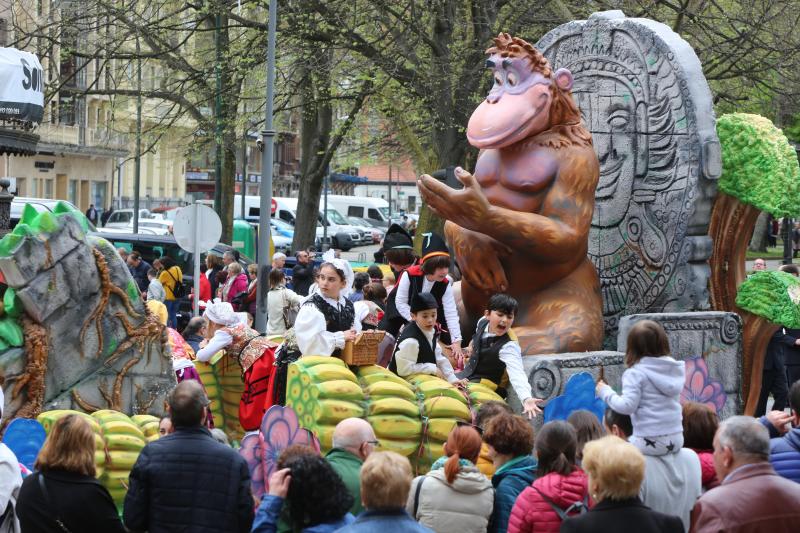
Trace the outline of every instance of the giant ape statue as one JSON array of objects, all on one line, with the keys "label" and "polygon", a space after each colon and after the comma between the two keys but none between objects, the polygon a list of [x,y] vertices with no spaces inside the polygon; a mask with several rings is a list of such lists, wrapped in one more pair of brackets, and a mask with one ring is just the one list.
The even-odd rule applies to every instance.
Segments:
[{"label": "giant ape statue", "polygon": [[587,256],[588,235],[593,213],[595,189],[599,178],[599,165],[588,130],[581,124],[581,116],[571,94],[573,75],[563,68],[553,72],[547,59],[528,42],[502,33],[495,40],[495,46],[487,50],[487,67],[493,72],[494,84],[488,95],[471,116],[466,134],[470,143],[481,150],[473,176],[459,167],[455,174],[465,187],[457,191],[426,175],[421,177],[418,186],[428,206],[448,221],[444,229],[463,275],[461,294],[465,311],[472,321],[480,316],[491,293],[510,292],[520,303],[516,332],[524,354],[577,352],[600,349],[603,335],[602,305],[598,274]]}]

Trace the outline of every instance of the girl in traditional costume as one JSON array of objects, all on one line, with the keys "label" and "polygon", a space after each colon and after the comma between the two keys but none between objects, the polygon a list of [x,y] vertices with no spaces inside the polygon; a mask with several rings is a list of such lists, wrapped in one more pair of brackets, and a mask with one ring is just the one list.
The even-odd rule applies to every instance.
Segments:
[{"label": "girl in traditional costume", "polygon": [[239,420],[242,428],[248,431],[256,430],[260,424],[264,413],[272,404],[268,391],[269,380],[274,368],[274,354],[278,345],[247,325],[234,310],[230,303],[217,301],[207,304],[203,315],[208,322],[206,343],[197,353],[197,360],[207,362],[220,350],[225,349],[226,354],[236,359],[242,368],[244,384],[244,389],[239,407]]},{"label": "girl in traditional costume", "polygon": [[285,393],[288,365],[304,355],[331,356],[339,355],[347,340],[354,341],[357,332],[361,330],[361,323],[355,319],[354,304],[347,298],[353,279],[352,269],[347,261],[335,258],[332,249],[324,255],[317,279],[317,288],[300,308],[293,328],[287,335],[277,357],[275,375],[270,385],[273,396],[273,402],[283,406],[285,402]]}]

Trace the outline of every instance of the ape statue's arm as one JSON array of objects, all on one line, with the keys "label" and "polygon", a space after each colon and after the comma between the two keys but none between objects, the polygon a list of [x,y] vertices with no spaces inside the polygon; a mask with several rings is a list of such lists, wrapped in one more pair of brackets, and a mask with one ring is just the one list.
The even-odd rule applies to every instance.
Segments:
[{"label": "ape statue's arm", "polygon": [[540,258],[560,262],[572,260],[578,254],[585,254],[586,240],[592,216],[595,183],[590,180],[584,181],[583,171],[568,162],[559,168],[545,198],[539,213],[520,212],[490,204],[472,175],[462,170],[455,174],[465,187],[460,190],[455,190],[428,176],[422,176],[419,187],[429,206],[441,216],[464,228],[489,236],[517,252],[533,254]]}]

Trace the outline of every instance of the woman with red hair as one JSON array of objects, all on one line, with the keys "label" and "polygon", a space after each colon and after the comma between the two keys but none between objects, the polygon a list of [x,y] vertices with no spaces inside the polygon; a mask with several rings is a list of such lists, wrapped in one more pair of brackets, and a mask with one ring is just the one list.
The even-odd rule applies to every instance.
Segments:
[{"label": "woman with red hair", "polygon": [[472,426],[456,426],[450,434],[444,446],[446,457],[442,457],[433,464],[430,472],[413,480],[406,509],[410,515],[420,523],[439,533],[458,533],[485,532],[492,514],[494,499],[494,490],[491,483],[478,469],[475,465],[480,453],[482,442],[479,434]]}]

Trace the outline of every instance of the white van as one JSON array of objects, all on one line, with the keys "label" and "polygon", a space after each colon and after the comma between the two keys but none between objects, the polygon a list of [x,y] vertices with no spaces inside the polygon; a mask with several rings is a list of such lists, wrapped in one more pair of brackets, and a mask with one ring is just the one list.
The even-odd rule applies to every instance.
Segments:
[{"label": "white van", "polygon": [[389,223],[389,204],[385,199],[357,196],[328,195],[328,205],[347,217],[356,217],[364,219],[377,226],[388,227]]},{"label": "white van", "polygon": [[[367,239],[371,243],[371,235],[367,236],[364,232],[348,224],[347,220],[337,211],[329,205],[327,222],[328,228],[328,235],[333,236],[334,240],[332,243],[334,247],[344,249],[347,243],[336,242],[338,234],[343,233],[347,234],[354,245],[364,244]],[[294,225],[297,208],[297,198],[287,198],[275,197],[273,199],[275,203],[275,212],[273,216]],[[317,229],[317,237],[322,238],[325,229],[320,225]],[[322,223],[323,221],[323,212],[321,208],[318,219]]]}]

